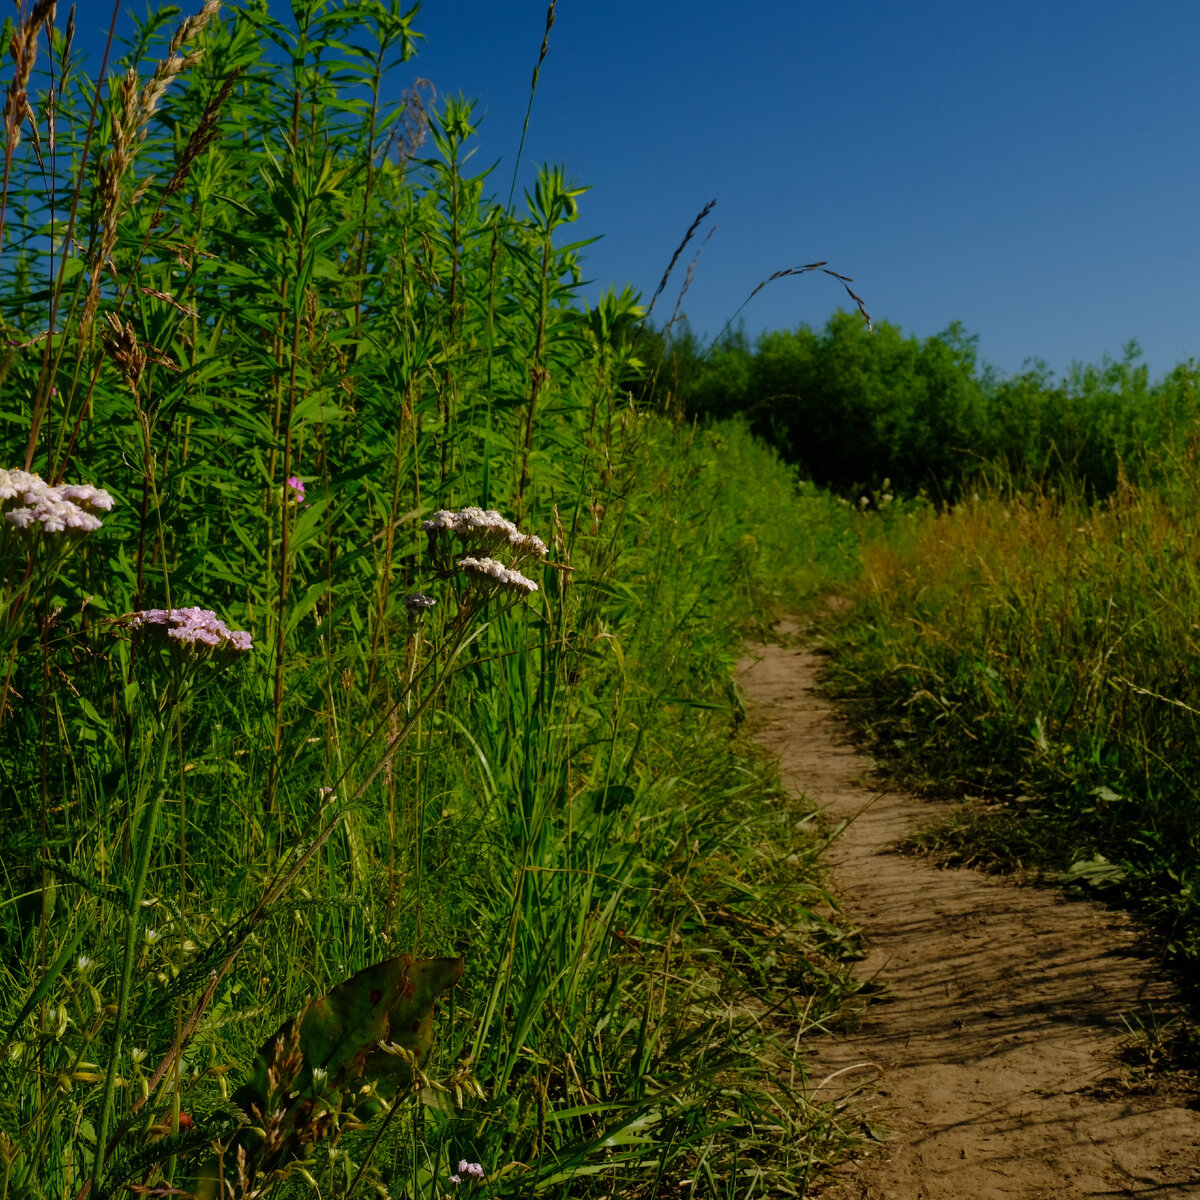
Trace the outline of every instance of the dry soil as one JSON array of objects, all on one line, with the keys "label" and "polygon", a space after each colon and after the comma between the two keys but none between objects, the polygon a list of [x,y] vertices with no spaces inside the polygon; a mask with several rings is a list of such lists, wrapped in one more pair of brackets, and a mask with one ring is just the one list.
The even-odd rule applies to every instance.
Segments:
[{"label": "dry soil", "polygon": [[1121,1015],[1169,1009],[1173,989],[1157,971],[1138,927],[1128,916],[1095,903],[966,869],[944,869],[892,849],[917,826],[937,815],[928,802],[895,792],[877,792],[867,782],[871,766],[816,688],[822,658],[810,649],[784,645],[756,646],[739,667],[739,679],[761,742],[778,753],[785,785],[821,804],[833,822],[849,822],[832,850],[833,881],[847,916],[863,929],[867,954],[858,973],[886,987],[854,1033],[821,1038],[810,1065],[821,1095],[834,1100],[873,1080],[854,1102],[892,1131],[879,1153],[848,1164],[822,1197],[839,1200],[1061,1200],[1078,1197],[1153,1197],[1157,1200],[1200,1200],[1200,1112],[1187,1090],[1155,1083],[1132,1086],[1122,1055],[1130,1039]]}]

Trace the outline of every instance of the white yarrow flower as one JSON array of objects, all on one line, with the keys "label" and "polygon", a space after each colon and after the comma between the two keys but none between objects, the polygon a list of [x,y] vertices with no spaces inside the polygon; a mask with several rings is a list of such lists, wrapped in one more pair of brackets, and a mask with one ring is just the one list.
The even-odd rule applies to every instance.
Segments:
[{"label": "white yarrow flower", "polygon": [[18,470],[11,471],[0,469],[0,503],[19,499],[23,505],[3,513],[6,522],[15,528],[25,530],[39,525],[43,533],[87,533],[100,528],[102,523],[92,510],[110,511],[114,501],[108,492],[88,484],[68,484],[51,487],[37,474]]},{"label": "white yarrow flower", "polygon": [[[457,511],[440,509],[422,526],[429,539],[430,556],[439,572],[449,572],[454,564],[455,550],[442,535],[452,534],[467,554],[457,561],[457,567],[476,582],[517,595],[526,596],[538,591],[538,585],[516,569],[529,559],[544,559],[548,552],[547,544],[535,535],[524,533],[498,511],[469,506]],[[414,611],[428,601],[425,596],[412,596],[405,603]],[[501,561],[491,555],[499,555],[508,561]]]},{"label": "white yarrow flower", "polygon": [[506,590],[519,594],[531,594],[539,590],[538,585],[518,571],[490,558],[477,558],[468,556],[458,561],[458,567],[471,578],[480,582],[493,583]]},{"label": "white yarrow flower", "polygon": [[541,559],[546,557],[548,548],[544,541],[535,535],[522,533],[514,528],[508,538],[510,544],[519,555]]}]

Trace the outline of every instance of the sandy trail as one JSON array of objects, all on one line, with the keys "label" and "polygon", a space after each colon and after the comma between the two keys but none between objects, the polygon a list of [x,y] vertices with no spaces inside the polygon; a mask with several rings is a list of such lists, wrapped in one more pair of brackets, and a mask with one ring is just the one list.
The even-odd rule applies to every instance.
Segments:
[{"label": "sandy trail", "polygon": [[1185,1096],[1121,1088],[1119,1054],[1126,1032],[1119,1015],[1167,1005],[1173,990],[1156,972],[1129,917],[1101,906],[962,869],[940,869],[925,861],[889,852],[889,847],[937,812],[930,804],[898,793],[877,794],[861,781],[872,762],[852,746],[829,705],[815,690],[821,659],[811,649],[759,646],[739,666],[739,680],[761,743],[778,752],[785,785],[818,801],[835,821],[855,818],[833,848],[834,883],[849,917],[864,929],[867,954],[857,973],[885,984],[889,998],[872,1004],[859,1031],[823,1040],[811,1069],[816,1081],[855,1064],[877,1064],[839,1074],[826,1093],[878,1076],[877,1087],[865,1102],[894,1133],[877,1158],[847,1166],[824,1196],[841,1200],[1065,1200],[1076,1197],[1200,1198],[1200,1115]]}]

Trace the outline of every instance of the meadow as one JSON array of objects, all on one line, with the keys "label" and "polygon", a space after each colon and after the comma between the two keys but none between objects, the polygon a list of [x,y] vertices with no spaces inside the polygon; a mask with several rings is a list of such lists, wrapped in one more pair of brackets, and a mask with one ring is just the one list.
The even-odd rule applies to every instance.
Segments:
[{"label": "meadow", "polygon": [[583,247],[569,239],[582,191],[559,166],[540,168],[528,190],[468,167],[477,117],[471,100],[435,96],[411,71],[419,18],[394,3],[296,1],[286,22],[263,6],[154,12],[88,76],[73,51],[74,22],[40,0],[11,22],[0,233],[0,573],[0,874],[0,1197],[264,1196],[799,1194],[859,1133],[845,1116],[806,1099],[804,1039],[846,1016],[855,940],[820,883],[821,830],[742,737],[731,671],[747,630],[854,574],[860,538],[846,506],[808,488],[737,420],[697,430],[631,398],[646,312],[630,290],[582,303]]},{"label": "meadow", "polygon": [[[475,103],[436,95],[416,73],[420,13],[377,0],[296,0],[286,21],[262,4],[151,12],[88,76],[52,3],[38,0],[11,22],[0,237],[0,1197],[381,1195],[799,1196],[864,1135],[852,1116],[809,1097],[805,1044],[856,1015],[856,937],[823,885],[825,830],[745,737],[732,664],[779,613],[821,612],[831,591],[853,602],[821,625],[834,653],[830,679],[890,765],[934,788],[968,790],[984,805],[930,840],[962,857],[1035,862],[1150,908],[1183,970],[1195,965],[1194,562],[1193,368],[1152,386],[1132,359],[1052,381],[981,376],[962,332],[922,344],[840,313],[823,334],[771,334],[764,350],[670,340],[629,288],[585,303],[586,245],[571,238],[585,189],[558,166],[474,169]],[[811,407],[792,402],[814,382],[849,381]]]},{"label": "meadow", "polygon": [[1104,502],[1088,502],[1078,494],[992,493],[972,496],[940,511],[925,510],[904,530],[903,542],[867,548],[851,616],[829,634],[834,653],[828,682],[892,771],[933,793],[967,800],[954,818],[926,829],[918,844],[950,861],[1033,872],[1081,892],[1132,905],[1145,915],[1193,1005],[1200,953],[1200,884],[1196,871],[1200,818],[1197,788],[1197,589],[1195,512],[1200,476],[1190,459],[1160,466],[1165,481],[1142,488],[1126,483]]}]

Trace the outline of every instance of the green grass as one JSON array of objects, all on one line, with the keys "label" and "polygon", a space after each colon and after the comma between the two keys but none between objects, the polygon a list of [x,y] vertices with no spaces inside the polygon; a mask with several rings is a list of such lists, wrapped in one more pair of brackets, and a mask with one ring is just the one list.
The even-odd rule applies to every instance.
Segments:
[{"label": "green grass", "polygon": [[[802,1048],[855,991],[844,964],[853,940],[821,887],[812,824],[782,797],[769,766],[740,740],[731,672],[746,627],[853,577],[860,541],[849,509],[806,489],[738,424],[689,431],[631,405],[641,309],[629,291],[580,305],[581,247],[567,240],[582,189],[548,167],[518,205],[499,204],[467,166],[476,117],[469,101],[388,103],[387,65],[412,55],[415,19],[394,5],[301,3],[284,25],[254,5],[180,28],[176,41],[204,56],[181,64],[164,44],[176,27],[168,10],[149,16],[131,58],[99,89],[76,70],[61,31],[52,32],[54,100],[44,49],[28,81],[41,139],[9,108],[0,274],[0,464],[107,487],[115,501],[95,533],[2,530],[4,698],[0,713],[0,1196],[110,1197],[134,1186],[204,1192],[221,1149],[249,1147],[234,1193],[443,1196],[459,1160],[481,1163],[489,1194],[675,1195],[684,1185],[723,1195],[800,1194],[857,1136],[846,1120],[806,1099]],[[269,1117],[235,1104],[259,1048],[307,1003],[362,969],[404,953],[465,958],[464,976],[435,1009],[433,1054],[373,1123],[312,1110],[300,1125],[322,1139],[278,1138]],[[430,555],[420,519],[469,505],[499,509],[549,546],[520,565],[539,590],[520,595],[467,575],[445,541]],[[132,610],[207,607],[255,640],[249,654],[197,655],[130,630]],[[36,8],[17,28],[19,50],[38,36]],[[421,614],[405,603],[417,591],[438,601]],[[51,154],[44,105],[54,104],[56,143]]]}]

